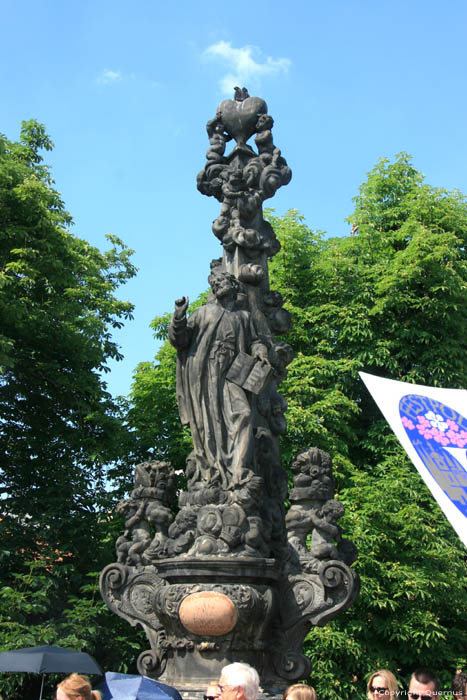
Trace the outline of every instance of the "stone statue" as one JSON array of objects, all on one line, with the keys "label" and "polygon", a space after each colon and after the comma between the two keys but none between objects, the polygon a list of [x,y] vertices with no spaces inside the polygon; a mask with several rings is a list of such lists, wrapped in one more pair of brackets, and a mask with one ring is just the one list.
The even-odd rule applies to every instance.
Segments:
[{"label": "stone statue", "polygon": [[[177,350],[177,396],[181,422],[189,426],[193,444],[186,460],[183,487],[176,492],[175,472],[168,462],[152,461],[136,465],[133,491],[116,509],[124,519],[124,531],[116,543],[116,562],[107,566],[101,574],[100,589],[109,608],[129,622],[143,626],[151,647],[138,657],[138,671],[186,690],[185,696],[201,700],[204,688],[228,662],[247,661],[260,671],[262,687],[275,696],[287,685],[310,674],[310,662],[301,649],[310,625],[322,625],[350,606],[358,594],[359,580],[350,567],[357,554],[351,541],[344,539],[338,522],[345,510],[335,496],[331,456],[316,447],[303,450],[292,462],[293,487],[289,493],[290,507],[286,514],[288,475],[281,458],[279,439],[287,430],[286,401],[279,391],[294,355],[291,346],[279,338],[291,329],[291,316],[280,293],[269,287],[268,260],[281,249],[271,224],[263,218],[262,203],[291,180],[291,171],[272,137],[273,120],[263,99],[250,96],[246,88],[236,88],[234,99],[222,101],[206,128],[209,142],[204,169],[197,176],[198,190],[220,201],[220,211],[211,228],[222,245],[222,257],[212,261],[209,282],[212,289],[205,303],[188,315],[188,298],[177,299],[168,339]],[[253,137],[256,151],[247,143]]]},{"label": "stone statue", "polygon": [[135,470],[134,487],[130,498],[122,500],[117,506],[117,513],[125,519],[125,530],[122,536],[118,538],[116,544],[117,562],[132,566],[141,567],[167,555],[168,529],[174,518],[173,514],[169,506],[172,502],[175,488],[175,476],[170,464],[166,462],[154,461],[136,465]]},{"label": "stone statue", "polygon": [[183,423],[189,424],[193,441],[192,461],[196,480],[207,482],[218,480],[223,488],[240,483],[247,474],[255,471],[254,441],[251,402],[244,388],[229,378],[229,370],[236,359],[244,353],[269,366],[267,346],[260,338],[249,311],[238,308],[237,300],[240,284],[230,273],[215,271],[208,277],[215,299],[194,311],[187,320],[186,313],[189,301],[184,297],[175,302],[175,310],[169,330],[169,340],[178,350],[177,375],[177,393],[180,416]]},{"label": "stone statue", "polygon": [[138,502],[133,499],[127,499],[120,502],[117,507],[117,513],[125,518],[125,530],[122,536],[118,538],[116,543],[117,557],[117,561],[138,566],[142,563],[142,554],[149,545],[151,539],[149,529],[145,519],[146,504],[144,501]]},{"label": "stone statue", "polygon": [[[344,514],[345,510],[342,503],[334,499],[334,483],[332,477],[332,461],[329,454],[317,448],[310,448],[297,455],[291,466],[294,477],[294,485],[289,494],[291,506],[286,516],[286,522],[289,544],[295,551],[301,562],[301,570],[317,571],[322,560],[339,560],[349,565],[355,561],[356,551],[352,543],[342,537],[341,529],[336,523]],[[311,533],[311,542],[308,547],[307,540]]]}]

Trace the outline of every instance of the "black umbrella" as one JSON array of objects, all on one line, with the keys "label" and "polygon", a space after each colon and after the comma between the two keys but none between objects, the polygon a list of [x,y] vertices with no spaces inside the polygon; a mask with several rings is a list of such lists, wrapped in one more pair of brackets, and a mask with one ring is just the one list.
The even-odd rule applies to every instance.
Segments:
[{"label": "black umbrella", "polygon": [[103,673],[96,661],[87,653],[75,651],[57,647],[44,645],[42,646],[19,649],[0,653],[0,671],[13,672],[29,672],[42,674],[42,680],[39,700],[42,700],[42,696],[44,681],[44,673],[85,673],[102,675]]}]

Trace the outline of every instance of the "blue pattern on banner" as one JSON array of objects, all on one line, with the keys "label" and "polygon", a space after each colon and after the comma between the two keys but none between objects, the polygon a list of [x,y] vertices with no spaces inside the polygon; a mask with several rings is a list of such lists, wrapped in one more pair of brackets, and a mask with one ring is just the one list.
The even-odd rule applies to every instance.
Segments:
[{"label": "blue pattern on banner", "polygon": [[399,411],[402,423],[412,444],[425,467],[453,504],[467,517],[467,419],[455,410],[440,402],[422,395],[411,394],[402,397],[399,404]]}]

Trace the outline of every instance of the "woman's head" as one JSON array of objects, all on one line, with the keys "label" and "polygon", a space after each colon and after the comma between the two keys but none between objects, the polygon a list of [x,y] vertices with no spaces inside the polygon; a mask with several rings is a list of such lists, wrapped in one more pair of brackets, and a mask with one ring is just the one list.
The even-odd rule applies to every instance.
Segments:
[{"label": "woman's head", "polygon": [[89,679],[85,676],[75,673],[73,673],[63,681],[57,685],[56,700],[101,700],[101,694],[97,691],[92,691]]},{"label": "woman's head", "polygon": [[288,687],[284,692],[283,696],[283,700],[317,700],[315,689],[309,686],[302,684],[295,684]]},{"label": "woman's head", "polygon": [[388,700],[395,697],[398,690],[398,685],[395,677],[389,670],[381,669],[371,674],[367,687],[367,698],[370,700]]}]

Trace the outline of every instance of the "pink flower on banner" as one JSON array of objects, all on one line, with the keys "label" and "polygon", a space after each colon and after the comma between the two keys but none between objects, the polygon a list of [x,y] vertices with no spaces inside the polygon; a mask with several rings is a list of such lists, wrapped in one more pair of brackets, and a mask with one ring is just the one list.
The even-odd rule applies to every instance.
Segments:
[{"label": "pink flower on banner", "polygon": [[405,416],[403,416],[402,419],[402,423],[407,429],[412,430],[415,428],[415,427],[412,421]]},{"label": "pink flower on banner", "polygon": [[460,430],[458,423],[450,419],[444,420],[440,414],[435,414],[432,410],[423,415],[417,416],[417,425],[410,419],[406,416],[402,416],[401,420],[406,430],[411,431],[417,429],[418,433],[427,440],[433,439],[438,443],[444,446],[453,445],[463,448],[467,445],[467,430]]}]

